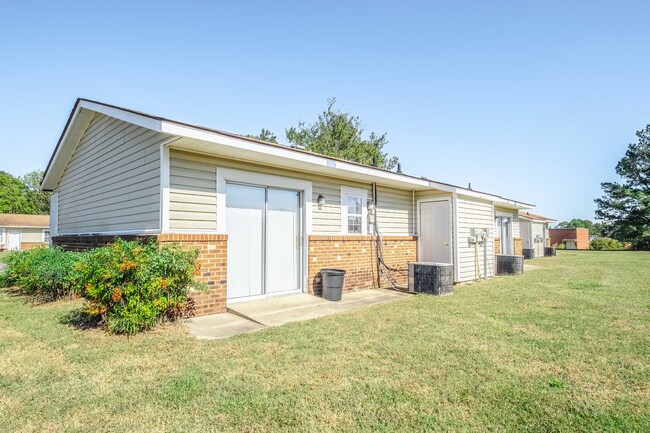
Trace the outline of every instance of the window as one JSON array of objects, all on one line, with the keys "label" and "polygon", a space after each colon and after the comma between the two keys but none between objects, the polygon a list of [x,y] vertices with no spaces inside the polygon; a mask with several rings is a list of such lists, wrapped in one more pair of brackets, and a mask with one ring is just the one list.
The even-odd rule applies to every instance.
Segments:
[{"label": "window", "polygon": [[365,235],[367,232],[367,190],[359,188],[355,188],[343,186],[341,188],[341,220],[342,232],[348,234],[354,234]]},{"label": "window", "polygon": [[44,230],[43,233],[43,242],[48,243],[50,243],[51,238],[49,230]]}]

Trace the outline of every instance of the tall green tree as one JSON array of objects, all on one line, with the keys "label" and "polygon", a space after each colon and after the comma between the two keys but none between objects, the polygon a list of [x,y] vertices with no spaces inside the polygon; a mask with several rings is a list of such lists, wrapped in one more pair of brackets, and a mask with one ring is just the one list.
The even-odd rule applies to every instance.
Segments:
[{"label": "tall green tree", "polygon": [[277,138],[277,137],[274,133],[269,130],[262,128],[261,132],[259,134],[255,135],[247,135],[247,137],[253,138],[272,143],[278,143]]},{"label": "tall green tree", "polygon": [[374,165],[386,169],[392,169],[398,164],[398,158],[383,152],[383,147],[387,144],[386,133],[379,135],[372,132],[365,138],[363,137],[364,129],[360,118],[349,113],[334,108],[336,98],[330,98],[326,110],[319,114],[317,119],[314,123],[308,124],[300,122],[297,127],[292,127],[286,130],[286,137],[289,142],[315,152],[367,165]]},{"label": "tall green tree", "polygon": [[32,201],[28,198],[26,187],[21,180],[6,172],[0,170],[0,213],[19,213],[32,214],[36,212],[36,208]]},{"label": "tall green tree", "polygon": [[35,170],[24,175],[19,178],[25,187],[28,200],[33,204],[35,210],[34,213],[46,215],[49,214],[50,206],[50,193],[48,192],[41,191],[40,186],[44,173],[42,170]]},{"label": "tall green tree", "polygon": [[573,219],[569,221],[563,221],[557,224],[555,228],[585,228],[589,230],[590,235],[603,236],[603,223],[595,223],[589,220],[583,219]]},{"label": "tall green tree", "polygon": [[602,220],[609,235],[621,241],[631,241],[635,249],[650,249],[650,124],[636,133],[638,141],[629,145],[624,157],[616,164],[616,173],[623,179],[623,183],[607,182],[601,184],[604,192],[603,197],[595,200],[597,206],[596,215],[598,219]]}]

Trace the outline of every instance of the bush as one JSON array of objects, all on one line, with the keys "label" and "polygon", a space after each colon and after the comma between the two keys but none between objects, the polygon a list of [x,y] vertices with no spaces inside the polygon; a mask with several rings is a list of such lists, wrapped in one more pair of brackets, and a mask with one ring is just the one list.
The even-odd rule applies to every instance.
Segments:
[{"label": "bush", "polygon": [[552,245],[557,249],[559,250],[563,250],[566,249],[566,245],[562,242]]},{"label": "bush", "polygon": [[154,243],[129,242],[117,239],[114,244],[86,252],[75,267],[77,282],[82,288],[82,294],[89,302],[85,310],[87,314],[99,315],[110,332],[132,334],[152,327],[161,320],[171,320],[190,315],[193,305],[188,296],[190,290],[206,287],[193,279],[197,264],[198,250],[184,250],[178,245],[165,245],[161,247]]},{"label": "bush", "polygon": [[624,244],[616,240],[611,238],[605,237],[599,237],[601,238],[596,238],[590,242],[590,249],[597,250],[620,250],[624,249]]},{"label": "bush", "polygon": [[635,239],[632,243],[632,247],[636,250],[646,250],[646,251],[650,250],[650,235],[646,235]]},{"label": "bush", "polygon": [[47,296],[54,299],[66,296],[76,295],[78,291],[73,270],[75,264],[82,253],[66,252],[57,246],[52,248],[37,248],[25,251],[13,251],[5,258],[6,268],[0,276],[0,285],[5,287],[18,286],[24,293]]}]

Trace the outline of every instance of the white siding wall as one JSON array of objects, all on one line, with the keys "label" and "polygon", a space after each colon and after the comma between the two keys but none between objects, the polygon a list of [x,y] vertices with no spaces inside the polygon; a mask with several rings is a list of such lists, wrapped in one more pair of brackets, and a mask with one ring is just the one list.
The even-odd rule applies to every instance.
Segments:
[{"label": "white siding wall", "polygon": [[[533,247],[535,250],[535,257],[544,257],[544,248],[545,244],[544,233],[544,223],[538,222],[532,222],[532,239]],[[538,235],[542,238],[542,242],[533,242]]]},{"label": "white siding wall", "polygon": [[103,115],[96,114],[89,125],[63,174],[58,186],[58,234],[71,234],[135,231],[156,231],[160,225],[160,143],[170,136],[159,133]]},{"label": "white siding wall", "polygon": [[379,231],[384,235],[398,235],[403,236],[412,235],[415,231],[415,218],[413,212],[413,196],[411,191],[407,191],[378,186],[377,191],[376,216]]},{"label": "white siding wall", "polygon": [[480,275],[476,271],[476,251],[474,245],[469,244],[468,239],[471,235],[471,229],[489,229],[490,232],[487,243],[487,262],[488,260],[487,272],[488,276],[494,276],[494,226],[493,207],[491,202],[465,197],[458,196],[457,201],[457,224],[458,236],[457,240],[458,244],[458,274],[460,282],[473,280],[482,277],[484,270],[484,255],[483,246],[478,246],[478,260],[480,268]]}]

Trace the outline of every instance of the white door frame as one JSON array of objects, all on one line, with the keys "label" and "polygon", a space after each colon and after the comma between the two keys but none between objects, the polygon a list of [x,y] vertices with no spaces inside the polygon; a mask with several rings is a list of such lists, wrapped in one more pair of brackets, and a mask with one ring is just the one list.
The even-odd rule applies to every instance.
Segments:
[{"label": "white door frame", "polygon": [[[217,189],[217,233],[227,234],[226,207],[226,182],[233,182],[275,188],[293,190],[301,192],[301,259],[299,292],[308,293],[308,238],[312,230],[312,182],[309,181],[235,169],[220,167],[216,167]],[[263,295],[240,298],[233,300],[228,300],[229,303],[239,302],[273,296],[280,296],[288,292],[281,292],[269,295]]]},{"label": "white door frame", "polygon": [[444,198],[439,198],[417,199],[417,214],[416,216],[417,220],[418,252],[418,261],[422,256],[422,243],[420,234],[421,228],[420,214],[421,212],[421,204],[428,202],[440,202],[445,201],[448,203],[449,215],[449,235],[450,257],[450,261],[456,268],[456,259],[455,261],[456,253],[455,246],[453,242],[454,233],[454,229],[452,203],[452,197],[442,197]]}]

